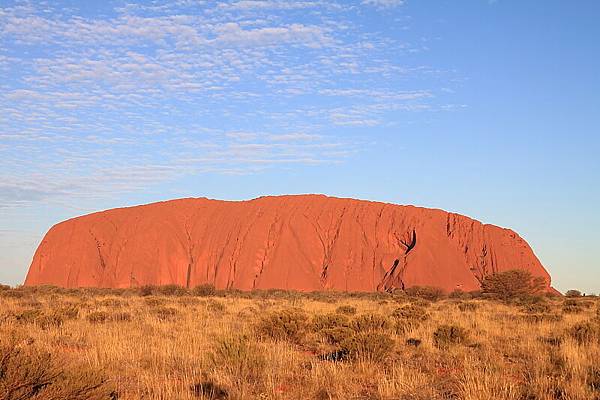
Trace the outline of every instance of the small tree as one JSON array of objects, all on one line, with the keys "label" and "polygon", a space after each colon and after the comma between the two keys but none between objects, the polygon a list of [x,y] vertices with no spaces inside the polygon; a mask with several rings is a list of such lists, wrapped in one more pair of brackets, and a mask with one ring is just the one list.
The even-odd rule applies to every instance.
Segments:
[{"label": "small tree", "polygon": [[546,285],[544,277],[533,277],[529,271],[520,269],[514,269],[486,276],[483,280],[481,286],[483,293],[503,298],[510,298],[535,295],[543,291]]},{"label": "small tree", "polygon": [[579,290],[575,290],[571,289],[573,290],[568,290],[565,295],[566,297],[570,297],[572,298],[577,297],[581,297],[581,292]]}]

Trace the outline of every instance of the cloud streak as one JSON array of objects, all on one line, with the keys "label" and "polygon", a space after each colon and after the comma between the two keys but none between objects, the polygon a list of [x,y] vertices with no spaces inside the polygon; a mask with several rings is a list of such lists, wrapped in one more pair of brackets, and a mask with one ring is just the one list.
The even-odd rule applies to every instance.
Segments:
[{"label": "cloud streak", "polygon": [[153,2],[149,4],[129,4],[96,13],[56,6],[39,7],[22,1],[0,8],[0,71],[8,71],[0,87],[0,208],[73,198],[95,199],[144,189],[157,184],[201,173],[248,174],[286,166],[312,166],[345,162],[372,141],[369,130],[389,123],[392,114],[449,108],[439,100],[436,88],[405,85],[408,78],[432,73],[428,68],[403,65],[401,55],[410,53],[411,45],[366,29],[355,21],[362,8],[389,8],[402,5],[403,1],[367,0],[357,3],[310,1],[247,0],[232,2]]}]

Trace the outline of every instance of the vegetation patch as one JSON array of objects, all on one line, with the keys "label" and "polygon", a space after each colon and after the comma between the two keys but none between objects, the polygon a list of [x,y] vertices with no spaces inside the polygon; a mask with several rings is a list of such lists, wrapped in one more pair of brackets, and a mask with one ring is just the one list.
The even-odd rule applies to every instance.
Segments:
[{"label": "vegetation patch", "polygon": [[3,340],[0,344],[0,398],[4,400],[16,400],[35,399],[39,400],[54,399],[85,400],[116,400],[118,396],[109,380],[96,371],[89,370],[79,365],[75,366],[56,357],[50,353],[36,348],[30,345],[8,340]]},{"label": "vegetation patch", "polygon": [[280,311],[270,313],[259,322],[256,328],[257,333],[261,336],[270,338],[276,340],[285,340],[296,343],[300,343],[306,335],[310,327],[306,313],[298,309],[285,309]]},{"label": "vegetation patch", "polygon": [[453,325],[441,325],[434,331],[433,336],[433,341],[435,346],[439,348],[444,349],[453,346],[453,345],[464,344],[468,341],[468,332],[463,328],[459,326]]}]

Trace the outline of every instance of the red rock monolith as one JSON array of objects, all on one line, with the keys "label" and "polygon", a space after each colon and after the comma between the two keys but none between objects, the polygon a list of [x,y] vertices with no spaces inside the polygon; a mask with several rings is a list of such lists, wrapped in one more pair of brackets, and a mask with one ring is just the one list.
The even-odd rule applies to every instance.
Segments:
[{"label": "red rock monolith", "polygon": [[370,291],[419,286],[436,286],[448,291],[459,289],[467,291],[480,289],[479,281],[487,274],[516,268],[530,271],[532,275],[544,277],[549,289],[550,277],[527,243],[511,230],[484,224],[464,216],[439,210],[317,195],[269,196],[247,201],[222,201],[203,198],[175,200],[134,207],[109,210],[75,218],[58,224],[51,228],[37,249],[25,282],[26,285],[54,285],[64,287],[102,287],[123,288],[147,285],[177,284],[188,288],[208,283],[220,288],[232,288],[244,290],[278,288],[305,291],[337,290],[346,291]]}]

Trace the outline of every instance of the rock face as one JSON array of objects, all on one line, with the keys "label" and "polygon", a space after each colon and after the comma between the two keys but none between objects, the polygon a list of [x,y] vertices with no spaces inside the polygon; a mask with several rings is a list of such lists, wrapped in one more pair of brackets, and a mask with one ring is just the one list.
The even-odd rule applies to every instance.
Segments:
[{"label": "rock face", "polygon": [[479,289],[479,280],[486,274],[515,268],[526,269],[536,276],[544,277],[549,287],[551,278],[525,241],[511,230],[483,224],[467,217],[437,210],[315,195],[265,197],[241,202],[210,200],[205,198],[176,200],[91,214],[59,223],[48,232],[36,252],[26,279],[25,285],[47,284],[65,287],[132,287],[150,284],[177,284],[188,288],[209,282],[218,288],[255,289],[281,288],[308,291],[326,290],[365,291],[385,290],[420,285],[437,286],[449,291],[459,288],[466,291]]}]

